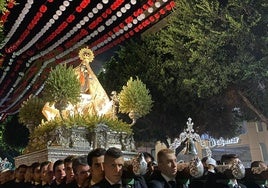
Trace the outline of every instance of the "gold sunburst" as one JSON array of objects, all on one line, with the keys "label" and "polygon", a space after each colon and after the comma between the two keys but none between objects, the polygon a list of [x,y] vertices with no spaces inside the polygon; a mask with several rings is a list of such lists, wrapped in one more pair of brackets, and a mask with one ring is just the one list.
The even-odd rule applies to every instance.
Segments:
[{"label": "gold sunburst", "polygon": [[82,48],[79,52],[79,56],[80,60],[89,62],[90,63],[92,62],[94,58],[94,54],[91,49],[90,50],[87,46],[86,48]]}]

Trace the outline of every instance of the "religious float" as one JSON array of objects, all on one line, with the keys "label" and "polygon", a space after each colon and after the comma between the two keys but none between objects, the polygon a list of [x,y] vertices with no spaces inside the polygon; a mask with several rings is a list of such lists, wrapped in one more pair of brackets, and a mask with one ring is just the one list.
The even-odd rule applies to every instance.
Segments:
[{"label": "religious float", "polygon": [[[25,101],[19,111],[19,119],[30,131],[29,142],[22,155],[15,158],[15,165],[26,164],[28,165],[34,162],[40,162],[48,160],[54,161],[58,159],[62,159],[69,155],[86,155],[91,150],[98,147],[108,148],[111,147],[119,147],[124,153],[126,158],[130,158],[137,154],[133,137],[132,127],[135,123],[137,119],[149,113],[152,107],[153,102],[149,91],[139,78],[135,79],[131,78],[118,94],[114,91],[108,96],[89,65],[94,59],[94,53],[88,48],[82,48],[79,52],[79,57],[81,61],[80,65],[74,68],[66,65],[57,65],[49,74],[44,86],[42,93],[42,98],[32,97]],[[117,116],[118,112],[128,114],[132,121],[130,124],[120,120]]]}]

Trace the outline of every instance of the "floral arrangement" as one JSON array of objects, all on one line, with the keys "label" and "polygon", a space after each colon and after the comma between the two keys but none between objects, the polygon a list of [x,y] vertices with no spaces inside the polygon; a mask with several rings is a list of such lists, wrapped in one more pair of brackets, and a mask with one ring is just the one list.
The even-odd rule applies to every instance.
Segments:
[{"label": "floral arrangement", "polygon": [[22,123],[27,126],[30,125],[36,126],[41,123],[41,120],[45,118],[43,114],[42,115],[42,110],[45,104],[45,102],[41,99],[35,96],[30,96],[27,101],[25,101],[23,102],[21,107],[19,110],[19,122]]},{"label": "floral arrangement", "polygon": [[122,87],[124,88],[122,90],[119,94],[119,111],[123,113],[128,113],[133,122],[132,124],[134,124],[137,119],[148,114],[151,110],[153,102],[150,94],[148,89],[147,89],[145,84],[138,78],[135,80],[131,77],[127,83],[127,85]]},{"label": "floral arrangement", "polygon": [[52,69],[52,70],[49,75],[48,78],[45,83],[43,92],[44,100],[51,103],[55,102],[55,107],[60,111],[64,109],[69,103],[74,104],[78,103],[79,102],[80,92],[80,83],[74,70],[72,67],[67,67],[67,65],[65,64],[61,64]]}]

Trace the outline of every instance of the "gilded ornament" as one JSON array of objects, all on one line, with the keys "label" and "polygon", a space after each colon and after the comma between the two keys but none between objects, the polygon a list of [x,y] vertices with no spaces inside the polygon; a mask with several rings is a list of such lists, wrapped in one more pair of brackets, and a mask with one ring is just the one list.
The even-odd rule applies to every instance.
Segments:
[{"label": "gilded ornament", "polygon": [[79,52],[79,57],[82,62],[85,62],[83,61],[90,63],[92,62],[94,58],[94,54],[91,49],[90,50],[87,46],[86,48],[82,48]]}]

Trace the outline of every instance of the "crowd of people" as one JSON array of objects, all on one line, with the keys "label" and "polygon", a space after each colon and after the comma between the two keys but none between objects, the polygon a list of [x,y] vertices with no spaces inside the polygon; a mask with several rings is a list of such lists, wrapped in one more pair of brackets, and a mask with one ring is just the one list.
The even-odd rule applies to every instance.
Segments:
[{"label": "crowd of people", "polygon": [[228,154],[222,155],[220,164],[210,157],[205,157],[199,161],[197,157],[189,162],[177,161],[177,158],[173,150],[167,148],[160,150],[157,154],[156,162],[150,153],[144,152],[140,155],[146,163],[145,170],[141,170],[142,167],[128,161],[125,161],[123,153],[120,149],[113,147],[108,149],[97,148],[89,152],[87,156],[69,156],[62,160],[60,159],[54,162],[50,161],[46,161],[41,163],[35,162],[29,166],[22,164],[17,167],[14,171],[6,169],[0,172],[0,188],[90,188],[107,188],[111,187],[118,188],[215,188],[236,187],[244,188],[267,187],[268,173],[267,165],[262,161],[253,161],[250,168],[245,168],[236,154]]}]

